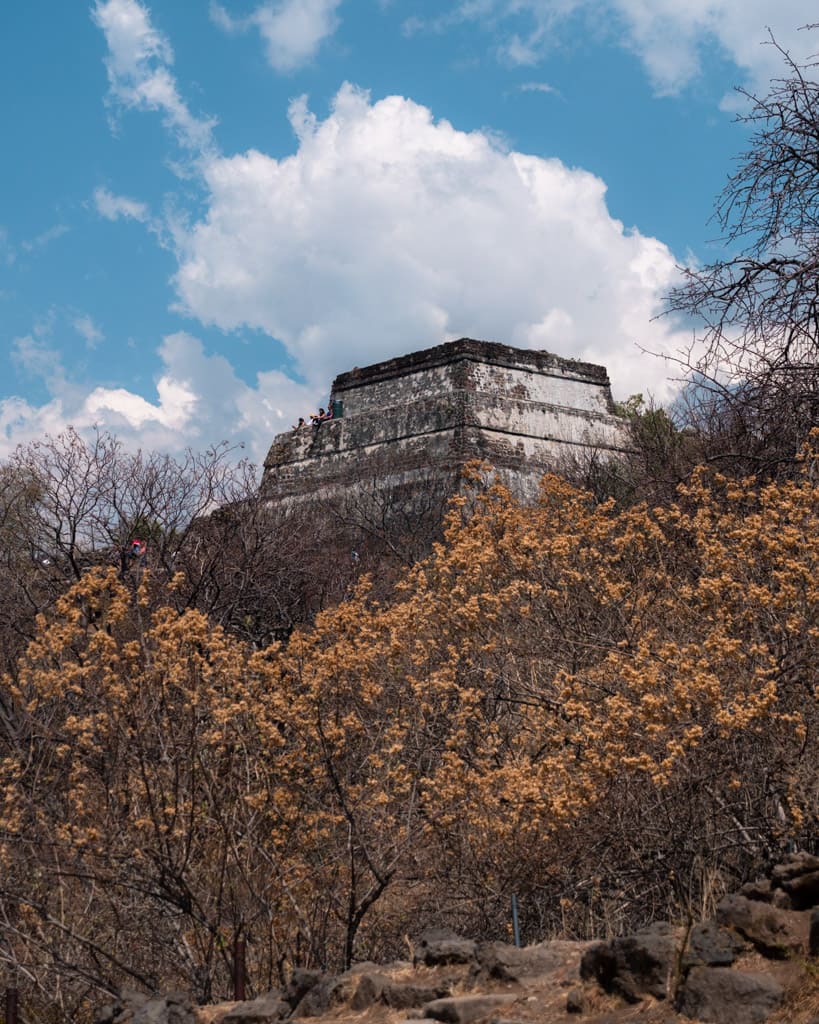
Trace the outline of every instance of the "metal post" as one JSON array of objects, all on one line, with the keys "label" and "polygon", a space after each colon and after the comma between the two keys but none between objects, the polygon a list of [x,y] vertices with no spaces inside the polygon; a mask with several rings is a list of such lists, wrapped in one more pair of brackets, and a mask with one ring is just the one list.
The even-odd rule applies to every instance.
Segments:
[{"label": "metal post", "polygon": [[517,899],[515,894],[512,894],[511,899],[511,906],[514,942],[515,947],[520,947],[520,936],[518,914]]},{"label": "metal post", "polygon": [[241,933],[237,933],[234,941],[233,958],[233,981],[234,999],[238,1001],[244,1001],[246,997],[246,946],[245,939],[241,937]]},{"label": "metal post", "polygon": [[6,988],[5,999],[5,1020],[6,1024],[19,1024],[18,1009],[18,990],[14,987]]}]

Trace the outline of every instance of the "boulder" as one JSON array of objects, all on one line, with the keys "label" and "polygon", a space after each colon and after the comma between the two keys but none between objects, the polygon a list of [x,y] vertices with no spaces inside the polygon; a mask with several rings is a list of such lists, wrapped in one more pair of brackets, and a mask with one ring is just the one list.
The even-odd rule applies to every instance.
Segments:
[{"label": "boulder", "polygon": [[793,904],[789,895],[782,889],[773,887],[770,879],[762,879],[744,884],[739,890],[739,894],[753,901],[768,903],[783,909],[793,909]]},{"label": "boulder", "polygon": [[413,963],[431,966],[472,963],[475,959],[477,945],[475,941],[462,938],[450,929],[444,928],[426,930],[419,938],[414,949]]},{"label": "boulder", "polygon": [[173,992],[162,995],[154,995],[125,991],[116,1002],[106,1007],[95,1019],[97,1024],[195,1024],[195,1008],[189,997],[185,993]]},{"label": "boulder", "polygon": [[476,995],[442,998],[426,1004],[423,1008],[424,1016],[448,1024],[467,1024],[487,1018],[494,1012],[515,1002],[518,997],[512,994],[495,994],[493,995]]},{"label": "boulder", "polygon": [[784,861],[773,868],[771,872],[772,883],[774,887],[783,887],[785,882],[789,882],[803,875],[819,871],[819,857],[801,851],[791,855]]},{"label": "boulder", "polygon": [[281,998],[281,994],[275,990],[268,993],[261,995],[255,999],[238,1003],[222,1018],[222,1024],[265,1024],[287,1018],[291,1011],[291,1006]]},{"label": "boulder", "polygon": [[355,973],[348,972],[340,976],[329,975],[317,970],[296,969],[282,997],[292,1009],[293,1018],[320,1016],[333,1006],[352,999],[359,983]]},{"label": "boulder", "polygon": [[736,930],[765,955],[774,958],[784,958],[793,953],[807,953],[809,945],[809,923],[806,913],[788,910],[750,900],[739,894],[723,897],[718,905],[716,915],[719,924]]},{"label": "boulder", "polygon": [[436,984],[428,984],[391,982],[383,987],[380,1001],[390,1008],[397,1009],[407,1009],[415,1007],[421,1007],[440,998],[448,997],[451,992],[450,984],[443,982]]},{"label": "boulder", "polygon": [[819,870],[799,875],[783,882],[782,887],[789,897],[795,909],[799,910],[812,908],[819,903]]},{"label": "boulder", "polygon": [[360,1011],[379,1002],[393,1009],[406,1009],[421,1007],[425,1004],[449,995],[451,991],[451,985],[444,981],[433,984],[428,984],[409,982],[397,982],[382,974],[372,973],[361,976],[355,991],[349,1002],[351,1010]]},{"label": "boulder", "polygon": [[[345,974],[354,975],[366,974],[374,972],[377,973],[384,970],[385,965],[376,963],[372,961],[361,961],[352,965]],[[399,969],[412,966],[410,962],[406,961],[397,961],[392,964]]]},{"label": "boulder", "polygon": [[360,1012],[380,1001],[384,987],[390,983],[387,977],[378,973],[367,973],[360,976],[356,989],[350,1001],[350,1007],[353,1011]]},{"label": "boulder", "polygon": [[694,926],[689,933],[688,943],[680,965],[686,970],[695,966],[730,966],[744,947],[744,943],[734,933],[722,928],[713,921],[709,921]]},{"label": "boulder", "polygon": [[771,881],[768,877],[743,884],[739,890],[739,894],[747,898],[755,901],[768,903],[772,902],[773,892]]},{"label": "boulder", "polygon": [[566,1004],[566,1012],[569,1014],[578,1014],[585,1013],[588,1008],[588,998],[583,986],[576,986],[567,993]]},{"label": "boulder", "polygon": [[667,998],[672,989],[683,938],[682,930],[664,922],[657,922],[636,933],[592,946],[581,959],[580,974],[583,979],[595,979],[606,991],[616,993],[630,1002],[638,1002],[647,994],[659,999]]},{"label": "boulder", "polygon": [[289,982],[281,997],[294,1009],[307,993],[321,982],[326,980],[327,976],[322,971],[302,968],[296,968],[293,972]]},{"label": "boulder", "polygon": [[784,993],[781,985],[768,975],[738,971],[724,967],[696,967],[691,970],[680,992],[677,1005],[680,1012],[699,1021],[717,1024],[762,1024],[781,1003]]},{"label": "boulder", "polygon": [[292,1018],[313,1017],[321,1016],[334,1006],[351,1001],[354,997],[360,982],[354,975],[346,974],[340,976],[324,976],[313,985],[303,996],[293,1009]]},{"label": "boulder", "polygon": [[563,964],[565,958],[554,944],[548,942],[532,946],[520,948],[501,942],[485,942],[478,944],[476,952],[476,964],[473,968],[473,976],[509,982],[517,982],[523,979],[539,976],[555,969]]},{"label": "boulder", "polygon": [[150,997],[143,994],[124,990],[114,1002],[107,1004],[94,1015],[94,1024],[123,1024],[132,1021],[135,1010],[143,1006]]},{"label": "boulder", "polygon": [[819,956],[819,908],[811,911],[809,922],[809,954],[815,957]]}]

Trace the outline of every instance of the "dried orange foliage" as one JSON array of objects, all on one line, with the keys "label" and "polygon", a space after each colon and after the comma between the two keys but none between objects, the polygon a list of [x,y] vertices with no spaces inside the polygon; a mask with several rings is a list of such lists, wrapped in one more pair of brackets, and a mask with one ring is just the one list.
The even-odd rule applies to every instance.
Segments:
[{"label": "dried orange foliage", "polygon": [[[368,809],[396,798],[395,825],[412,794],[417,846],[437,851],[418,870],[419,878],[438,873],[443,891],[459,891],[454,879],[470,875],[466,892],[475,898],[542,883],[592,813],[622,810],[623,795],[639,790],[671,819],[675,801],[699,793],[699,816],[712,818],[705,858],[716,864],[736,847],[758,857],[787,839],[810,836],[817,823],[816,757],[819,554],[817,490],[808,477],[761,490],[700,471],[671,508],[617,510],[613,504],[600,505],[556,477],[545,478],[538,508],[520,508],[501,487],[489,487],[464,520],[455,508],[443,546],[409,576],[390,608],[370,608],[363,596],[322,619],[313,633],[291,645],[285,664],[298,657],[298,693],[318,715],[334,708],[331,757],[346,769],[356,766],[355,795]],[[642,827],[636,806],[622,835]]]},{"label": "dried orange foliage", "polygon": [[88,574],[64,600],[25,657],[12,695],[18,726],[2,760],[2,858],[12,954],[35,976],[63,985],[65,963],[80,964],[93,985],[123,981],[199,985],[203,996],[227,994],[230,941],[240,928],[251,937],[251,975],[258,989],[275,983],[277,970],[296,962],[336,965],[356,956],[398,952],[403,933],[442,916],[497,938],[509,893],[518,892],[531,940],[559,926],[586,933],[651,913],[683,914],[706,900],[721,871],[742,871],[785,841],[816,833],[819,618],[819,504],[808,461],[800,479],[760,489],[699,471],[671,507],[618,509],[547,476],[537,508],[522,508],[475,471],[475,494],[455,501],[443,545],[408,575],[387,607],[370,601],[367,586],[280,648],[251,654],[197,613],[147,610],[148,579],[134,596],[113,575]]}]

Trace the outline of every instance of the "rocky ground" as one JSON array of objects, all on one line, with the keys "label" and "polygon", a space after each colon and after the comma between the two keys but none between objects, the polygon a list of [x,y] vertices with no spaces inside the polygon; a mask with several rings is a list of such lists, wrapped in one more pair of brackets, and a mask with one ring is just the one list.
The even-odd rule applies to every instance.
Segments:
[{"label": "rocky ground", "polygon": [[447,1024],[610,1024],[633,1021],[649,1024],[698,1021],[728,1024],[819,1024],[819,859],[800,852],[774,868],[770,878],[744,886],[739,893],[723,898],[714,919],[683,928],[660,921],[641,931],[603,943],[552,941],[520,949],[501,943],[476,943],[443,929],[423,934],[416,943],[413,960],[385,965],[360,964],[338,977],[305,970],[295,971],[288,987],[245,1002],[195,1007],[184,994],[127,995],[98,1014],[98,1024],[275,1024],[295,1019],[321,1018],[324,1024],[400,1024],[405,1021]]}]

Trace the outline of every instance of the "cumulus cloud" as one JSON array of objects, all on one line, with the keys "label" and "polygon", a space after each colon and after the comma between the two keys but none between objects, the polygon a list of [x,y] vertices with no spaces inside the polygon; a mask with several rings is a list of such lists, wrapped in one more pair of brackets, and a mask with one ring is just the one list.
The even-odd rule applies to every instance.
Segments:
[{"label": "cumulus cloud", "polygon": [[93,198],[97,212],[106,219],[113,221],[123,218],[144,222],[149,221],[149,212],[146,203],[123,196],[116,195],[101,186],[94,191]]},{"label": "cumulus cloud", "polygon": [[172,129],[180,143],[196,151],[209,149],[214,120],[194,116],[182,98],[171,70],[174,58],[169,41],[152,25],[148,9],[136,0],[97,0],[91,16],[104,34],[108,49],[106,61],[111,102],[129,108],[161,112],[166,126]]},{"label": "cumulus cloud", "polygon": [[[311,112],[306,97],[292,101],[289,114],[297,142],[294,154],[279,161],[256,149],[228,157],[203,148],[195,167],[205,191],[200,219],[166,223],[179,264],[173,281],[180,311],[228,331],[249,327],[280,341],[290,354],[293,373],[261,373],[252,386],[240,380],[226,358],[206,354],[200,342],[184,332],[167,337],[160,348],[155,396],[136,395],[122,387],[59,395],[40,410],[5,404],[0,417],[9,435],[43,419],[62,417],[76,426],[98,422],[143,445],[172,449],[207,444],[218,438],[249,438],[255,458],[262,456],[271,436],[310,409],[337,372],[464,335],[542,349],[607,365],[618,397],[637,391],[668,397],[667,365],[641,350],[674,353],[690,341],[667,320],[652,321],[675,278],[675,258],[664,244],[616,221],[607,210],[605,182],[589,172],[507,149],[487,131],[462,132],[412,100],[393,95],[374,103],[366,92],[344,84],[324,121]],[[136,0],[98,2],[96,15],[108,38],[113,92],[130,89],[171,64],[171,51]],[[98,188],[94,198],[101,216],[151,221],[142,203]],[[174,132],[186,131],[173,111],[186,108],[173,85],[174,103],[151,105],[140,98],[120,100],[161,112]],[[243,28],[219,7],[225,28]],[[486,12],[497,0],[482,0]]]},{"label": "cumulus cloud", "polygon": [[302,99],[292,102],[290,116],[298,141],[298,152],[280,162],[258,151],[210,160],[204,169],[209,194],[205,216],[177,236],[180,263],[175,282],[182,309],[203,322],[229,330],[243,326],[257,327],[284,343],[303,378],[318,391],[339,371],[464,335],[538,348],[607,364],[619,395],[650,390],[659,396],[667,393],[664,362],[641,354],[638,346],[667,353],[683,345],[669,321],[651,321],[675,276],[675,258],[665,245],[613,219],[606,206],[604,181],[585,171],[503,148],[484,132],[463,133],[411,100],[393,96],[372,104],[367,93],[346,84],[335,98],[331,115],[319,122]]},{"label": "cumulus cloud", "polygon": [[230,32],[241,31],[255,27],[264,40],[268,61],[275,70],[285,73],[290,72],[308,62],[316,55],[321,44],[335,32],[339,23],[337,12],[342,0],[282,0],[278,3],[263,3],[245,18],[233,18],[223,6],[214,2],[210,8],[212,20],[221,28]]},{"label": "cumulus cloud", "polygon": [[[572,19],[585,18],[590,32],[598,36],[608,34],[639,56],[659,94],[676,94],[700,73],[705,53],[714,48],[739,68],[743,81],[753,89],[764,89],[771,78],[781,72],[781,60],[771,46],[766,46],[767,26],[773,30],[779,43],[801,61],[817,49],[807,33],[798,31],[808,18],[803,0],[781,0],[773,10],[769,0],[688,0],[684,3],[674,0],[542,0],[461,0],[425,24],[434,32],[462,21],[481,22],[498,42],[498,52],[506,61],[524,66],[534,65],[561,42],[561,29]],[[422,23],[416,19],[416,32]]]},{"label": "cumulus cloud", "polygon": [[121,387],[85,388],[70,379],[62,365],[60,352],[53,344],[33,333],[15,340],[14,357],[19,366],[42,379],[50,393],[47,401],[37,406],[16,395],[0,401],[0,458],[8,455],[16,445],[49,433],[55,435],[70,425],[82,433],[90,433],[96,425],[116,433],[126,446],[179,453],[189,446],[198,451],[222,440],[244,445],[244,453],[260,464],[273,437],[311,409],[312,393],[277,370],[258,374],[253,386],[240,380],[225,357],[207,354],[200,340],[183,331],[165,337],[157,350],[160,363],[151,400]]},{"label": "cumulus cloud", "polygon": [[804,61],[816,48],[815,36],[799,30],[806,22],[805,5],[799,0],[781,0],[773,11],[769,0],[744,0],[739,4],[732,0],[694,0],[681,4],[673,0],[654,0],[649,6],[641,0],[616,0],[616,7],[626,28],[626,42],[642,59],[651,78],[660,92],[676,93],[700,73],[707,46],[713,45],[742,71],[744,80],[753,90],[766,90],[770,79],[783,73],[781,57],[772,46],[766,44],[768,26],[774,32],[780,45],[792,51],[795,58]]}]

